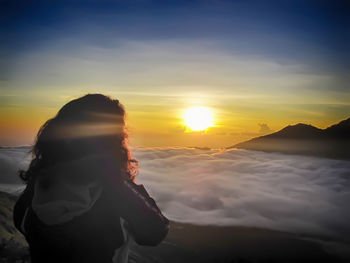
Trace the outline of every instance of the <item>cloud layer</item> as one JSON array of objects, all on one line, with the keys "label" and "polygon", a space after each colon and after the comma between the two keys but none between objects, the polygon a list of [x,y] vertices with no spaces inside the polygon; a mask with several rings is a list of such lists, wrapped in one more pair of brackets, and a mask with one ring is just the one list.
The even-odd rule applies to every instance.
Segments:
[{"label": "cloud layer", "polygon": [[[329,235],[347,238],[350,234],[350,212],[347,207],[350,200],[350,162],[309,157],[288,155],[242,150],[231,150],[227,151],[184,148],[138,148],[133,150],[134,156],[140,161],[140,173],[138,177],[138,182],[144,184],[166,215],[173,220],[198,224],[253,226],[302,233]],[[18,166],[24,166],[28,164],[28,157],[24,158],[24,152],[29,149],[0,149],[0,161],[1,183],[16,183],[11,179]]]},{"label": "cloud layer", "polygon": [[220,151],[179,148],[149,148],[147,149],[137,149],[134,154],[140,161],[140,169],[139,182],[145,184],[165,212],[171,219],[198,224],[233,225],[255,226],[301,233],[313,233],[329,235],[350,236],[350,212],[347,208],[350,198],[350,162],[309,157],[241,150]]},{"label": "cloud layer", "polygon": [[19,169],[25,169],[28,165],[30,161],[30,157],[31,157],[29,153],[30,149],[29,147],[6,148],[0,148],[0,183],[11,184],[18,184],[22,182],[17,175]]}]

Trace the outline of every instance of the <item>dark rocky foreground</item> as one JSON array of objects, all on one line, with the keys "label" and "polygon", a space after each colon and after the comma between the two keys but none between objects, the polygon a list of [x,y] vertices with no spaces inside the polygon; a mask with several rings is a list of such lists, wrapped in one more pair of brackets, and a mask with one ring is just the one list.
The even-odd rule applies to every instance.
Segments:
[{"label": "dark rocky foreground", "polygon": [[[308,238],[287,233],[262,229],[243,227],[233,227],[201,226],[172,222],[170,231],[165,241],[157,247],[143,247],[135,245],[132,249],[129,262],[138,262],[142,263],[157,262],[164,262],[168,263],[177,262],[181,263],[190,262],[202,262],[251,263],[262,262],[266,263],[281,262],[350,262],[350,258],[335,255],[335,252]],[[0,248],[0,262],[30,262],[27,245],[23,237],[14,227],[12,221],[12,210],[16,197],[6,193],[0,192],[0,235],[1,239]],[[324,240],[325,243],[330,242],[330,240]],[[348,248],[349,244],[343,245]]]}]

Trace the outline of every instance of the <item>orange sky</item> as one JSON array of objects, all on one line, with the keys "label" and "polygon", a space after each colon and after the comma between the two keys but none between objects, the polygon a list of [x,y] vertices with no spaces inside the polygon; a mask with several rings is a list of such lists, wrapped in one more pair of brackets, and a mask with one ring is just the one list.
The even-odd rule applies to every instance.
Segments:
[{"label": "orange sky", "polygon": [[[305,106],[285,105],[272,102],[253,106],[254,98],[233,98],[225,99],[218,95],[206,96],[200,93],[196,94],[179,96],[180,94],[159,96],[141,95],[124,92],[117,96],[118,92],[101,92],[119,99],[125,105],[127,112],[127,125],[130,136],[130,143],[134,146],[186,146],[209,147],[226,147],[245,140],[271,132],[276,131],[287,125],[302,122],[311,124],[317,127],[324,128],[347,117],[345,113],[341,112],[336,115],[327,114],[327,111],[318,113],[309,109],[312,105]],[[46,105],[42,105],[47,95],[30,96],[31,101],[24,96],[13,96],[20,99],[24,102],[19,101],[15,106],[16,99],[13,99],[9,106],[1,108],[0,115],[0,145],[6,146],[27,145],[32,144],[39,127],[48,119],[54,116],[60,107],[72,99],[89,92],[94,92],[98,90],[88,90],[84,92],[78,92],[73,95],[52,100],[47,97]],[[189,132],[184,123],[183,114],[184,110],[194,106],[203,106],[212,109],[215,125],[204,131],[194,132]],[[258,125],[266,124],[265,131]]]}]

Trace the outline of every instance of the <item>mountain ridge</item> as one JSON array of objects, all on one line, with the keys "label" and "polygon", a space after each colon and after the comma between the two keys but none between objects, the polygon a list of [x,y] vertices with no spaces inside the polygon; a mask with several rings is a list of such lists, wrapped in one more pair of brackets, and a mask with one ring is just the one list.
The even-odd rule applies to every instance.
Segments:
[{"label": "mountain ridge", "polygon": [[228,149],[235,148],[261,151],[268,152],[279,152],[289,154],[295,154],[316,156],[334,159],[341,159],[350,160],[350,118],[349,118],[323,129],[321,129],[309,124],[300,123],[293,125],[289,125],[276,132],[266,135],[258,137],[227,147]]}]

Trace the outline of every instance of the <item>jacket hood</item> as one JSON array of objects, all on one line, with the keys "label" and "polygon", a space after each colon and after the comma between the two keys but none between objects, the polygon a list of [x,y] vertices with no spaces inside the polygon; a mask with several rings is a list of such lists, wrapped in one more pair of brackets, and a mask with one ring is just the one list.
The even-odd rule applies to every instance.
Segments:
[{"label": "jacket hood", "polygon": [[[53,166],[41,170],[36,183],[32,203],[32,208],[41,221],[48,225],[53,225],[67,222],[91,209],[100,196],[103,189],[101,184],[98,179],[99,173],[103,172],[99,168],[103,161],[100,156],[91,156]],[[49,180],[50,184],[45,185],[45,180]]]}]

